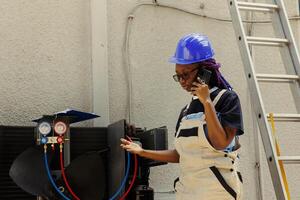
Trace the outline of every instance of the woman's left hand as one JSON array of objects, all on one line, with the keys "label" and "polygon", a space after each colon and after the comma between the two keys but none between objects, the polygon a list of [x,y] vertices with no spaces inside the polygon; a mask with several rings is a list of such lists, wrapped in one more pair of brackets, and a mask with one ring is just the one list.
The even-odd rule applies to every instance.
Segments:
[{"label": "woman's left hand", "polygon": [[191,93],[199,98],[200,102],[203,104],[208,100],[210,100],[209,89],[207,84],[205,84],[202,80],[199,84],[199,82],[193,82],[193,86],[191,88],[192,93],[191,91]]}]

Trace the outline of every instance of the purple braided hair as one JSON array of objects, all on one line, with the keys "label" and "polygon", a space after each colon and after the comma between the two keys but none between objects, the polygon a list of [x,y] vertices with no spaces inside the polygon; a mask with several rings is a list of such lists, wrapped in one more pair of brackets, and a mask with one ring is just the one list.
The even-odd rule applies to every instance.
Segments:
[{"label": "purple braided hair", "polygon": [[225,89],[232,90],[232,88],[228,81],[223,77],[219,70],[219,69],[221,66],[221,64],[216,62],[216,60],[212,58],[211,58],[204,61],[200,62],[200,65],[206,67],[206,68],[214,70],[217,76],[217,82],[218,80],[217,86],[218,84],[219,88]]}]

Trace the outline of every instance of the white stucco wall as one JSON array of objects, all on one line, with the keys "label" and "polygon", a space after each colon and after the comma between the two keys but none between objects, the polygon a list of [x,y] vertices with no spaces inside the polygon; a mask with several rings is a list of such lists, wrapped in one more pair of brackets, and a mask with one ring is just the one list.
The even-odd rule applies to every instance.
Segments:
[{"label": "white stucco wall", "polygon": [[0,102],[1,106],[0,113],[0,125],[31,125],[30,120],[44,114],[50,114],[68,108],[73,108],[86,111],[92,111],[91,51],[90,2],[79,0],[53,1],[35,0],[31,1],[23,0],[2,0],[0,6]]},{"label": "white stucco wall", "polygon": [[[253,121],[250,98],[239,52],[233,28],[231,23],[208,18],[230,19],[227,2],[223,0],[207,1],[189,1],[171,0],[157,1],[162,5],[168,5],[210,17],[206,18],[162,6],[145,5],[138,8],[132,13],[130,13],[137,1],[114,1],[108,3],[108,32],[113,34],[109,34],[109,40],[110,106],[110,120],[113,121],[128,116],[128,95],[131,96],[131,107],[130,120],[139,127],[152,128],[167,125],[169,129],[169,147],[173,148],[173,138],[176,121],[180,110],[189,100],[190,96],[179,87],[172,79],[174,72],[174,66],[166,61],[173,54],[178,40],[182,35],[192,32],[201,32],[209,36],[215,49],[217,60],[222,63],[221,71],[230,82],[240,97],[244,116],[245,135],[241,137],[242,148],[241,153],[241,168],[244,178],[244,189],[245,199],[259,199],[259,192],[257,172],[255,166],[256,160],[254,136],[257,124]],[[174,195],[167,192],[173,190],[173,180],[178,174],[178,168],[176,164],[152,168],[150,182],[156,193],[156,199],[174,199]],[[254,59],[263,66],[259,66],[264,72],[275,73],[284,72],[280,67],[280,55],[273,51],[261,49],[255,49],[254,54],[258,57]],[[262,145],[260,151],[261,156],[263,193],[264,199],[275,199],[266,164]],[[127,89],[127,75],[128,70],[122,57],[124,53],[123,45],[125,38],[125,28],[128,14],[132,14],[129,25],[130,29],[127,56],[130,68],[131,91]],[[267,103],[268,112],[295,112],[294,106],[287,106],[281,96],[276,103]],[[282,145],[282,152],[287,152],[287,146],[291,145],[296,146],[296,142],[292,139],[298,131],[297,126],[293,123],[293,133],[287,136],[289,132],[287,127],[281,131],[277,131],[285,134],[280,140],[287,143]],[[299,194],[296,189],[300,182],[299,178],[289,171],[288,176],[291,185],[292,199],[299,199]],[[272,85],[264,92],[267,100],[272,100],[276,94],[288,89],[287,85],[282,87]],[[267,25],[254,24],[252,33],[258,34],[273,33]],[[287,1],[288,15],[293,16],[298,15],[297,1]],[[299,21],[292,21],[293,28],[296,38],[299,39]],[[288,166],[288,170],[296,171],[295,166]],[[264,19],[268,16],[255,16],[255,19]],[[151,3],[153,1],[138,1]],[[288,95],[287,91],[282,95]]]},{"label": "white stucco wall", "polygon": [[[182,35],[192,32],[201,32],[209,36],[215,49],[216,58],[222,65],[221,71],[230,82],[240,97],[244,116],[245,135],[241,137],[241,168],[244,178],[244,187],[245,199],[258,199],[258,191],[255,164],[256,160],[254,138],[256,127],[252,117],[251,105],[242,63],[231,23],[208,18],[230,19],[226,0],[163,0],[157,1],[165,5],[174,6],[192,12],[207,16],[206,18],[174,9],[158,6],[149,5],[140,7],[133,13],[128,40],[128,55],[131,73],[129,74],[125,64],[123,44],[125,40],[125,33],[128,15],[138,2],[153,2],[149,0],[140,1],[134,0],[115,0],[107,1],[107,21],[100,20],[107,29],[107,35],[99,30],[93,32],[91,18],[99,15],[91,15],[90,1],[80,0],[48,1],[36,0],[32,1],[20,0],[2,0],[0,7],[0,125],[32,125],[29,120],[42,114],[55,112],[69,107],[87,111],[93,111],[94,107],[93,101],[94,89],[102,86],[93,86],[93,79],[98,78],[93,75],[92,60],[98,56],[97,52],[93,52],[92,39],[98,32],[107,37],[107,41],[96,40],[103,48],[107,48],[107,74],[109,94],[109,121],[113,122],[128,117],[129,109],[128,105],[129,93],[127,78],[131,78],[131,108],[130,121],[140,127],[153,128],[167,124],[169,131],[169,147],[173,149],[173,138],[176,121],[180,110],[189,100],[190,96],[179,87],[172,79],[174,72],[174,66],[166,61],[173,54],[178,40]],[[174,193],[164,193],[173,190],[173,181],[178,175],[178,166],[174,164],[151,168],[151,178],[150,182],[156,193],[154,199],[174,199]],[[292,124],[288,127],[278,127],[279,137],[282,144],[282,153],[290,155],[300,152],[299,139],[299,125]],[[257,68],[263,72],[281,73],[279,54],[258,48],[254,49],[255,61],[260,64]],[[263,175],[264,200],[275,199],[264,159],[263,151],[261,147],[261,155]],[[298,187],[300,183],[300,177],[296,166],[289,166],[287,174],[291,182],[292,199],[299,199]],[[286,104],[286,98],[282,97],[271,103],[267,103],[267,110],[294,112],[294,108]],[[287,89],[283,87],[272,85],[270,89],[266,88],[265,100],[273,100],[275,95]],[[299,15],[297,7],[297,0],[290,1],[286,0],[289,16]],[[272,33],[271,28],[256,24],[253,28],[253,33],[258,34]],[[292,25],[296,39],[299,44],[299,21],[293,20]],[[96,95],[108,95],[106,90]],[[294,152],[287,154],[291,146]],[[106,56],[101,48],[101,56]],[[90,122],[82,125],[92,125]],[[264,15],[256,17],[264,18]]]}]

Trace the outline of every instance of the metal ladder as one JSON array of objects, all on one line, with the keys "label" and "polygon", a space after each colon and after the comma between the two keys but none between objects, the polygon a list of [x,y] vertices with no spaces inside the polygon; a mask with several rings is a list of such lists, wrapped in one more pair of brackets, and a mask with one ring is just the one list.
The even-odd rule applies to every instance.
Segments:
[{"label": "metal ladder", "polygon": [[[283,175],[280,168],[281,163],[287,164],[292,163],[300,163],[300,156],[278,156],[276,152],[276,146],[268,120],[271,116],[271,114],[266,114],[258,82],[258,81],[291,82],[290,86],[296,106],[297,114],[287,114],[279,113],[272,114],[272,119],[286,122],[291,121],[296,122],[300,122],[300,75],[300,64],[298,52],[288,19],[285,7],[282,0],[273,0],[273,4],[245,2],[234,0],[228,0],[230,12],[240,51],[243,62],[251,98],[252,104],[256,117],[260,131],[263,144],[276,196],[278,200],[288,200],[289,198],[285,186],[284,187]],[[280,47],[280,51],[283,63],[288,74],[281,75],[275,74],[256,74],[249,47],[252,45],[271,46]],[[278,38],[255,37],[246,36],[240,12],[241,10],[259,12],[272,12],[272,21],[276,37]]]}]

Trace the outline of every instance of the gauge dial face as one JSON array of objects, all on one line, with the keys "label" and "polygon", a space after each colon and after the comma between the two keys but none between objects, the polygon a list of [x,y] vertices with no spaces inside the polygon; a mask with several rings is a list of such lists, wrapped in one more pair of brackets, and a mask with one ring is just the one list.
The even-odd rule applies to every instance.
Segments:
[{"label": "gauge dial face", "polygon": [[39,133],[45,136],[49,134],[51,131],[51,127],[50,123],[46,122],[43,122],[38,125],[38,129]]},{"label": "gauge dial face", "polygon": [[58,135],[62,135],[66,133],[67,129],[67,125],[63,122],[59,121],[60,122],[56,122],[54,126],[54,130]]}]

